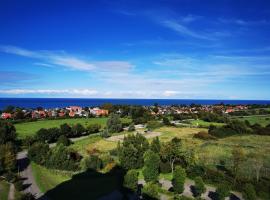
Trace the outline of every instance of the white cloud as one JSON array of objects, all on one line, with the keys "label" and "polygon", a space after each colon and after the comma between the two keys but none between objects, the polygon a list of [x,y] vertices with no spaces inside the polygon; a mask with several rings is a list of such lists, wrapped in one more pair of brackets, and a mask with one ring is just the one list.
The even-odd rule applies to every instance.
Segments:
[{"label": "white cloud", "polygon": [[166,91],[164,91],[163,94],[165,97],[169,97],[174,96],[180,93],[178,91],[174,91],[168,90]]}]

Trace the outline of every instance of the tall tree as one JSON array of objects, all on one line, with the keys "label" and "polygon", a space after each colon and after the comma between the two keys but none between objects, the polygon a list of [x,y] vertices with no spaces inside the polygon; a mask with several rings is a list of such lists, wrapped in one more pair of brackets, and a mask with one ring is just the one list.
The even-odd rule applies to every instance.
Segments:
[{"label": "tall tree", "polygon": [[8,122],[0,121],[0,144],[4,144],[8,142],[10,142],[14,143],[16,139],[16,130],[14,126],[12,126],[14,125]]},{"label": "tall tree", "polygon": [[173,188],[175,193],[180,194],[184,191],[184,185],[186,177],[186,173],[184,169],[180,166],[176,166],[174,171],[173,174],[173,178],[172,182]]},{"label": "tall tree", "polygon": [[138,186],[138,172],[136,170],[132,169],[131,171],[130,169],[124,177],[124,186],[129,189],[133,191],[133,192],[137,192]]},{"label": "tall tree", "polygon": [[119,115],[115,114],[111,114],[109,117],[109,119],[107,121],[107,128],[110,133],[120,132],[122,129],[122,125]]},{"label": "tall tree", "polygon": [[160,159],[158,154],[150,150],[149,150],[145,152],[144,156],[144,160],[143,175],[146,182],[156,182],[158,180],[159,172],[159,167]]},{"label": "tall tree", "polygon": [[160,153],[161,145],[159,138],[160,137],[155,137],[152,141],[150,147],[150,149],[154,152],[159,154]]}]

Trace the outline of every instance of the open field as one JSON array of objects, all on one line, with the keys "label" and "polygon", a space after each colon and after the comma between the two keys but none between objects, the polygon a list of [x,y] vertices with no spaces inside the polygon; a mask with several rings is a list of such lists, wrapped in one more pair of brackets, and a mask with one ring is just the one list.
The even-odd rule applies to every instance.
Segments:
[{"label": "open field", "polygon": [[10,186],[6,181],[2,180],[0,180],[0,200],[8,200],[8,195]]},{"label": "open field", "polygon": [[[100,124],[103,128],[106,124],[106,122],[108,118],[75,118],[73,119],[66,119],[46,120],[41,120],[33,122],[30,122],[15,124],[16,130],[18,134],[19,137],[22,138],[35,134],[39,129],[43,128],[47,128],[60,127],[60,125],[66,123],[70,125],[72,125],[78,123],[79,123],[86,127],[91,124]],[[121,120],[124,122],[130,121],[128,120],[130,119],[125,118]]]},{"label": "open field", "polygon": [[55,187],[59,184],[70,179],[72,177],[66,174],[57,172],[53,170],[51,170],[41,166],[34,163],[31,163],[32,171],[33,171],[33,175],[38,186],[42,192],[45,192]]},{"label": "open field", "polygon": [[225,124],[223,123],[211,122],[207,122],[202,120],[196,119],[198,120],[190,120],[190,122],[192,125],[205,127],[209,127],[211,125],[219,126],[223,126]]},{"label": "open field", "polygon": [[253,115],[255,116],[251,115],[253,116],[236,117],[232,117],[232,119],[237,119],[243,121],[248,120],[252,125],[256,123],[263,125],[261,126],[265,126],[269,124],[270,124],[270,115]]}]

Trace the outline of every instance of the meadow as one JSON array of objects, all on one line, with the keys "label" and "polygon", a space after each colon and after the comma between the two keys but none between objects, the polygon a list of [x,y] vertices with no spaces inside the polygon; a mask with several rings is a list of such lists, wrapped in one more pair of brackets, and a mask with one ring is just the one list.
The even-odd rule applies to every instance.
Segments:
[{"label": "meadow", "polygon": [[[28,122],[15,124],[16,131],[18,135],[19,138],[23,138],[27,136],[31,136],[35,134],[39,129],[44,128],[50,128],[59,127],[63,124],[66,123],[70,125],[73,125],[79,123],[86,127],[91,124],[99,124],[103,127],[105,126],[108,118],[104,117],[102,118],[72,118],[66,119],[44,120],[40,120],[32,122]],[[125,122],[129,121],[129,119],[125,118],[122,119],[122,121]]]},{"label": "meadow", "polygon": [[212,122],[207,122],[203,120],[198,119],[196,120],[190,120],[190,123],[195,126],[208,127],[211,125],[217,126],[221,126],[225,125],[224,123]]},{"label": "meadow", "polygon": [[232,117],[232,119],[237,119],[243,121],[247,120],[252,125],[256,123],[257,123],[263,126],[266,126],[270,124],[270,115],[253,115],[249,116],[237,117]]}]

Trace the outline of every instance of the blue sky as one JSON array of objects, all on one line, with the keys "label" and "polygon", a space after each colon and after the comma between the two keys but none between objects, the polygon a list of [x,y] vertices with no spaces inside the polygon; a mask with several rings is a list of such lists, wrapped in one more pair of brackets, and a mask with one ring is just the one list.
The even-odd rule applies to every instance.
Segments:
[{"label": "blue sky", "polygon": [[270,99],[270,0],[251,1],[243,0],[164,0],[130,1],[118,0],[81,1],[23,0],[0,0],[0,97],[65,97],[102,98],[171,98],[194,99]]}]

